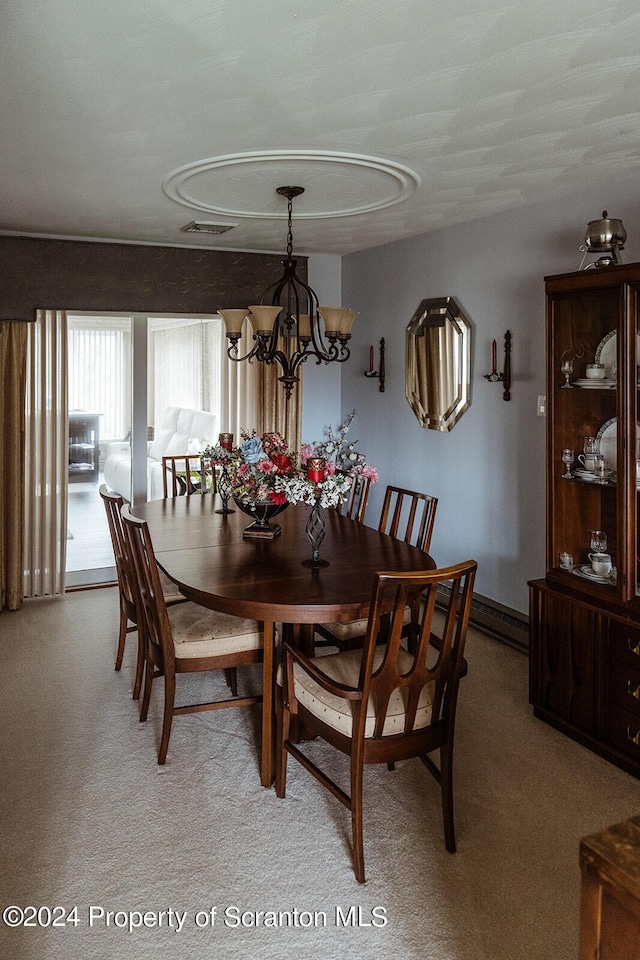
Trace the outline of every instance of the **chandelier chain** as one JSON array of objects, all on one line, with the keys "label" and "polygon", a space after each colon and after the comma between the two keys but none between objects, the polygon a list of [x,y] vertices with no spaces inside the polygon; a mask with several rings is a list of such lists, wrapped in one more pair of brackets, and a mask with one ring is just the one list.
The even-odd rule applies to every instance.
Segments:
[{"label": "chandelier chain", "polygon": [[288,223],[287,246],[287,257],[291,258],[293,250],[292,218],[292,198],[290,195],[288,198]]}]

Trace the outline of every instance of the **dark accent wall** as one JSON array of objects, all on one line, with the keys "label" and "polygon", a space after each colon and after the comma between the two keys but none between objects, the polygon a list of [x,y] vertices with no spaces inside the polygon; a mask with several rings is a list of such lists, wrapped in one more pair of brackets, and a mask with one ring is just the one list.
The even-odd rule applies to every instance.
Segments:
[{"label": "dark accent wall", "polygon": [[[245,307],[258,301],[265,288],[281,277],[282,269],[279,256],[238,252],[226,252],[184,248],[76,241],[0,237],[0,319],[34,320],[34,311],[39,308],[102,311],[132,311],[156,313],[215,313],[219,307]],[[299,274],[306,279],[307,261],[300,257]]]}]

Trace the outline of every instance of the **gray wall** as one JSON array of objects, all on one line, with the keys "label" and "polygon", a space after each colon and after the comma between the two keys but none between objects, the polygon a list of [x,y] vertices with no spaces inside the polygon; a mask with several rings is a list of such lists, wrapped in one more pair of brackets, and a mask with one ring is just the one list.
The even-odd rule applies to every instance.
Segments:
[{"label": "gray wall", "polygon": [[[479,563],[476,592],[524,613],[528,606],[527,580],[544,575],[545,497],[545,420],[537,416],[537,396],[546,394],[545,369],[544,276],[578,270],[583,255],[579,250],[588,221],[600,218],[603,209],[624,221],[629,237],[623,257],[626,264],[640,259],[640,199],[635,182],[619,183],[605,195],[598,191],[533,205],[344,257],[342,264],[342,302],[360,310],[352,342],[352,357],[342,371],[342,417],[355,408],[358,412],[351,434],[381,473],[370,499],[368,523],[376,523],[385,485],[390,483],[436,494],[440,499],[431,551],[440,566],[473,556]],[[421,428],[404,396],[405,328],[423,298],[454,296],[473,324],[471,405],[450,434]],[[492,338],[498,341],[499,370],[505,330],[512,332],[512,400],[503,402],[501,386],[483,379],[490,370]],[[363,377],[371,342],[377,347],[381,336],[386,340],[387,391],[379,393],[377,381]]]},{"label": "gray wall", "polygon": [[[326,427],[339,425],[341,418],[341,387],[343,371],[351,366],[350,360],[343,364],[317,364],[310,360],[302,366],[303,383],[302,440],[309,443],[324,440]],[[320,305],[327,306],[341,305],[341,258],[336,255],[315,255],[308,258],[308,281],[318,296]]]}]

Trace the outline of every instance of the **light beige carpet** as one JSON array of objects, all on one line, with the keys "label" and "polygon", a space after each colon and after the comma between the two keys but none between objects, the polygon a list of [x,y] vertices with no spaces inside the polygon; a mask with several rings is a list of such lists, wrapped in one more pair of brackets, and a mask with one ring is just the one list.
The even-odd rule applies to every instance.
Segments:
[{"label": "light beige carpet", "polygon": [[[121,674],[112,669],[117,621],[117,592],[110,589],[66,595],[65,599],[30,601],[21,612],[0,614],[2,755],[0,903],[5,906],[77,909],[77,924],[12,929],[0,922],[0,956],[9,960],[156,960],[281,960],[285,955],[310,960],[365,960],[390,957],[437,960],[574,960],[578,948],[579,870],[579,838],[640,812],[640,783],[533,718],[527,702],[527,658],[472,630],[468,645],[469,674],[462,684],[457,731],[455,792],[458,854],[451,856],[444,847],[438,791],[419,761],[367,771],[365,782],[365,860],[368,882],[359,887],[351,871],[348,813],[300,767],[291,761],[286,801],[260,786],[257,753],[259,713],[254,710],[230,710],[175,718],[166,768],[155,765],[161,698],[157,689],[148,723],[140,725],[131,696],[135,641],[131,639]],[[211,678],[183,677],[185,697],[201,698]],[[293,925],[266,926],[258,912],[288,911]]]}]

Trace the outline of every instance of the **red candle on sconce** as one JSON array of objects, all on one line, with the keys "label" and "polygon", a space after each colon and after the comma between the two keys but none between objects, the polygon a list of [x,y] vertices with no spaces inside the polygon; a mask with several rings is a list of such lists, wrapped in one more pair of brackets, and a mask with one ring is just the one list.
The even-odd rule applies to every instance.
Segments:
[{"label": "red candle on sconce", "polygon": [[220,433],[218,442],[221,448],[226,450],[230,452],[233,448],[233,433]]},{"label": "red candle on sconce", "polygon": [[492,374],[497,374],[497,343],[495,339],[493,339],[492,344],[492,371],[491,369]]},{"label": "red candle on sconce", "polygon": [[320,457],[312,457],[307,460],[306,466],[307,470],[307,478],[314,483],[319,483],[324,481],[326,477],[326,466],[325,459]]}]

